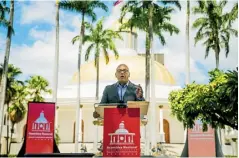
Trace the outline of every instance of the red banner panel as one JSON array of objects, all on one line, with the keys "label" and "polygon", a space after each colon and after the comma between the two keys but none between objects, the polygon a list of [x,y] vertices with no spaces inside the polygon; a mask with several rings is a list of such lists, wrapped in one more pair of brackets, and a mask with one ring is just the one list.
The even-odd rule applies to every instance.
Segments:
[{"label": "red banner panel", "polygon": [[140,157],[140,109],[138,108],[105,108],[104,111],[104,121],[103,142],[103,157]]},{"label": "red banner panel", "polygon": [[188,145],[189,157],[215,157],[216,155],[215,138],[214,129],[212,129],[209,125],[208,127],[208,131],[204,132],[203,133],[203,128],[202,124],[200,120],[197,120],[193,129],[188,129]]},{"label": "red banner panel", "polygon": [[28,105],[27,127],[26,144],[26,153],[53,153],[54,132],[54,128],[55,110],[55,103],[38,103],[30,102]]}]

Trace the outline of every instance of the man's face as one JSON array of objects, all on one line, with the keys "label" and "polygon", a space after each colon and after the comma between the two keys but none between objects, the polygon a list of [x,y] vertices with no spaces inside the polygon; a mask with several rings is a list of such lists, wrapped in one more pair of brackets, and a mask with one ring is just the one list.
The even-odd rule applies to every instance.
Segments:
[{"label": "man's face", "polygon": [[116,78],[118,79],[119,83],[124,84],[126,84],[127,83],[129,79],[128,79],[130,75],[128,67],[124,65],[122,65],[118,67],[116,71]]}]

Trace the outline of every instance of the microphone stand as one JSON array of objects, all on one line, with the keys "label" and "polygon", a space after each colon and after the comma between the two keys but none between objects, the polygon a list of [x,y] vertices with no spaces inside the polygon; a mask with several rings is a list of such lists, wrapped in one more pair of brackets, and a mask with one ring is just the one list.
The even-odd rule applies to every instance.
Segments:
[{"label": "microphone stand", "polygon": [[122,101],[121,101],[117,104],[117,108],[127,108],[127,104]]}]

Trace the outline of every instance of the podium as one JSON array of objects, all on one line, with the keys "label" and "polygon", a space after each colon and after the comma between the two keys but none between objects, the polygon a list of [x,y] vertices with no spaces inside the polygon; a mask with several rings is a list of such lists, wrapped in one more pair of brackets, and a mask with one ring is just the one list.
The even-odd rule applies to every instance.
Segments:
[{"label": "podium", "polygon": [[103,157],[140,157],[140,123],[142,118],[147,115],[148,110],[149,102],[141,101],[130,101],[125,104],[121,104],[117,103],[113,104],[99,104],[98,107],[95,107],[95,111],[100,115],[99,118],[103,120]]}]

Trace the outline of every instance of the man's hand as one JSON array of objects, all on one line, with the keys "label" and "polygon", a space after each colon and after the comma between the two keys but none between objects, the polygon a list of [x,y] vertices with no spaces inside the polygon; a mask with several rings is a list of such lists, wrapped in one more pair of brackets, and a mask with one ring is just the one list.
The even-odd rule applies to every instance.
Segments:
[{"label": "man's hand", "polygon": [[136,89],[136,97],[138,98],[142,98],[143,97],[143,93],[142,88],[140,85],[141,84],[139,84]]},{"label": "man's hand", "polygon": [[100,117],[100,116],[95,110],[93,113],[93,117],[96,118]]}]

